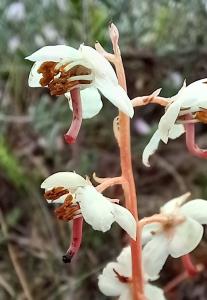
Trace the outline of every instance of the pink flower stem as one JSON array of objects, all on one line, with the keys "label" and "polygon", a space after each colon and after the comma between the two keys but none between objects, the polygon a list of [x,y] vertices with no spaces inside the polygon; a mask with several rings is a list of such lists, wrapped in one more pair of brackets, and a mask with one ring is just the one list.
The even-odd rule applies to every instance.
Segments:
[{"label": "pink flower stem", "polygon": [[75,143],[77,137],[82,123],[82,109],[80,93],[80,89],[79,88],[75,88],[70,91],[72,103],[73,111],[73,117],[71,125],[68,131],[64,136],[65,140],[68,144],[72,144]]},{"label": "pink flower stem", "polygon": [[[137,198],[134,179],[132,167],[131,150],[130,122],[129,117],[120,111],[119,112],[119,141],[118,145],[120,149],[120,159],[122,175],[121,176],[124,180],[123,188],[125,197],[125,202],[126,208],[130,210],[136,220],[138,225],[138,217]],[[141,240],[141,236],[139,230],[137,230],[137,234],[136,241],[131,239],[130,244],[131,244],[132,264],[132,286],[133,300],[140,300],[145,299],[144,294],[144,281],[141,256],[142,256]],[[117,34],[118,29],[117,31],[113,31],[113,37],[112,41],[115,58],[114,62],[119,84],[127,92],[125,73],[121,56],[120,50],[118,44],[118,37],[115,41],[114,34]]]},{"label": "pink flower stem", "polygon": [[78,217],[78,218],[73,219],[73,223],[72,236],[71,243],[66,253],[62,258],[64,263],[70,263],[73,257],[78,251],[80,247],[82,239],[82,235],[83,219],[82,217]]},{"label": "pink flower stem", "polygon": [[160,214],[155,214],[149,217],[145,217],[138,222],[138,224],[140,232],[142,231],[144,226],[150,224],[155,223],[166,224],[169,220],[169,218]]},{"label": "pink flower stem", "polygon": [[187,272],[188,271],[184,271],[184,272],[180,274],[173,279],[168,283],[166,285],[164,288],[164,291],[166,294],[170,292],[175,289],[178,285],[184,281],[189,278],[189,276]]},{"label": "pink flower stem", "polygon": [[107,179],[103,182],[97,186],[96,187],[97,191],[101,193],[106,189],[109,187],[116,185],[120,185],[118,184],[122,185],[124,182],[125,184],[124,179],[121,175],[120,177],[109,178]]},{"label": "pink flower stem", "polygon": [[[202,158],[207,158],[207,150],[200,149],[196,143],[195,140],[195,124],[193,123],[188,123],[183,126],[185,126],[186,136],[186,145],[190,153],[191,153],[195,156]],[[187,115],[186,118],[186,120],[191,119],[193,118],[189,115]]]},{"label": "pink flower stem", "polygon": [[170,102],[171,101],[167,98],[161,97],[159,96],[150,95],[146,96],[140,96],[133,99],[132,98],[132,103],[133,107],[144,106],[152,103],[161,105],[162,106],[167,106]]},{"label": "pink flower stem", "polygon": [[188,274],[190,278],[191,277],[192,277],[198,274],[198,270],[196,265],[194,265],[191,259],[191,258],[190,254],[187,254],[181,257],[182,263],[184,267],[184,268]]}]

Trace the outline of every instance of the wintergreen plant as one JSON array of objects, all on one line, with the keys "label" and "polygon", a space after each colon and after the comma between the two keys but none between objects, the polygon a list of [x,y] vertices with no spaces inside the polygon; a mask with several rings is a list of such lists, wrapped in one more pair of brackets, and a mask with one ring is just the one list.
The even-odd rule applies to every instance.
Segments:
[{"label": "wintergreen plant", "polygon": [[[189,275],[195,274],[202,269],[192,264],[189,254],[196,248],[203,236],[203,224],[207,224],[207,202],[202,199],[196,199],[184,204],[188,197],[189,193],[173,199],[168,202],[160,209],[160,213],[138,220],[138,202],[136,193],[131,161],[130,132],[130,120],[133,116],[135,107],[152,103],[157,103],[165,107],[166,111],[159,124],[158,129],[144,153],[144,163],[148,165],[148,158],[157,148],[160,140],[167,142],[169,138],[175,138],[185,131],[188,148],[196,150],[191,152],[202,157],[206,157],[206,151],[200,149],[195,145],[192,134],[195,122],[206,122],[206,79],[198,81],[188,86],[183,86],[176,96],[170,98],[158,97],[160,89],[148,96],[139,97],[130,100],[127,94],[126,79],[119,46],[119,31],[113,23],[109,26],[109,33],[113,48],[113,53],[109,53],[97,42],[94,49],[82,44],[78,50],[62,45],[43,47],[26,58],[34,62],[29,78],[29,85],[33,87],[47,87],[51,94],[56,96],[65,95],[70,102],[70,107],[73,111],[73,118],[71,126],[65,136],[66,142],[70,144],[75,143],[81,126],[82,118],[91,118],[99,112],[102,106],[100,94],[104,95],[109,101],[119,109],[119,114],[113,122],[113,130],[120,152],[120,160],[121,174],[113,178],[99,178],[94,174],[94,179],[99,185],[93,186],[89,178],[84,178],[74,172],[59,172],[48,177],[41,186],[45,191],[44,196],[48,202],[61,204],[55,211],[57,218],[66,222],[73,221],[72,237],[70,245],[62,260],[66,263],[70,262],[79,249],[82,238],[82,226],[84,221],[91,225],[93,229],[105,232],[110,229],[113,222],[117,222],[128,234],[130,247],[123,250],[115,263],[108,264],[99,278],[99,288],[105,295],[118,297],[123,300],[165,299],[163,291],[148,283],[157,278],[168,256],[181,257],[184,265]],[[122,186],[125,200],[123,208],[118,199],[110,199],[102,195],[107,188],[117,184]],[[115,65],[115,72],[111,65]]]}]

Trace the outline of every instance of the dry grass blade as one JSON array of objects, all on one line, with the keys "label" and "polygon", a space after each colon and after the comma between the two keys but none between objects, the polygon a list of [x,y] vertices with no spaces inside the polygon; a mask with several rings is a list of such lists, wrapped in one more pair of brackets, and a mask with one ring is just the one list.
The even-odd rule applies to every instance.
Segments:
[{"label": "dry grass blade", "polygon": [[1,274],[0,277],[0,286],[12,297],[16,296],[15,295],[14,289],[12,287],[4,278]]},{"label": "dry grass blade", "polygon": [[[30,300],[34,300],[31,293],[30,288],[27,281],[25,273],[18,259],[17,250],[8,240],[7,246],[8,248],[8,252],[14,268],[20,283],[24,292],[26,299]],[[7,225],[5,221],[1,209],[0,212],[0,222],[3,234],[6,239],[8,238],[8,234]]]}]

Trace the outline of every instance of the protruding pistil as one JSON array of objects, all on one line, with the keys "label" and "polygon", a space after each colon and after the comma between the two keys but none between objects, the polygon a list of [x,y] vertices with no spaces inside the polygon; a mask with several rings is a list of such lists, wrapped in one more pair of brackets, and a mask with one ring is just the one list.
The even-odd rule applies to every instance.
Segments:
[{"label": "protruding pistil", "polygon": [[66,253],[62,258],[64,263],[70,263],[75,254],[77,254],[78,251],[80,247],[82,239],[82,235],[83,219],[82,217],[81,217],[73,219],[73,223],[72,236],[71,243]]}]

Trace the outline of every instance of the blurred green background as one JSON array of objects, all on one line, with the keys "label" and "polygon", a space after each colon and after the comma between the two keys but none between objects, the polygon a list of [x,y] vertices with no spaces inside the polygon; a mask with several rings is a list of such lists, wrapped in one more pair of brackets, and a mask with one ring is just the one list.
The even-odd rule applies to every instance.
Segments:
[{"label": "blurred green background", "polygon": [[[124,234],[118,226],[114,225],[111,231],[105,234],[93,231],[88,225],[84,224],[84,240],[77,258],[69,265],[62,264],[61,257],[68,246],[70,238],[70,229],[68,225],[56,220],[53,214],[53,209],[46,204],[42,196],[40,185],[43,179],[54,172],[75,170],[82,175],[91,175],[95,170],[98,177],[117,176],[120,172],[117,146],[112,134],[112,122],[118,111],[107,101],[104,101],[104,109],[93,119],[84,121],[76,144],[71,146],[65,144],[63,137],[71,121],[71,115],[65,97],[51,97],[46,89],[33,89],[28,87],[27,78],[32,64],[23,58],[44,45],[64,44],[76,47],[83,43],[93,46],[97,40],[110,52],[111,48],[107,30],[109,22],[113,21],[120,30],[120,43],[128,81],[129,97],[148,94],[162,86],[162,96],[170,96],[177,92],[186,77],[188,83],[207,76],[207,0],[130,0],[99,0],[25,0],[20,1],[0,0],[0,204],[1,210],[0,219],[2,229],[0,233],[0,299],[26,299],[20,284],[21,276],[25,277],[27,287],[35,300],[97,299],[108,299],[99,293],[97,286],[97,277],[106,263],[116,257],[127,242]],[[193,197],[202,197],[207,199],[207,187],[206,162],[192,156],[187,152],[183,138],[160,146],[159,150],[151,159],[152,168],[148,169],[142,165],[141,156],[143,149],[156,127],[164,109],[154,105],[138,109],[132,122],[132,143],[134,172],[139,195],[140,216],[145,216],[157,211],[160,205],[171,198],[190,190]],[[180,285],[176,293],[167,295],[168,299],[207,299],[206,274],[202,274],[198,279]],[[169,260],[158,283],[162,286],[181,271],[180,261]],[[194,254],[194,259],[206,263],[207,259],[207,245],[205,238]],[[197,126],[197,137],[199,145],[203,147],[207,146],[205,127]],[[122,198],[122,193],[118,186],[106,191],[105,195]],[[22,274],[17,275],[13,267],[12,258],[21,269]]]}]

